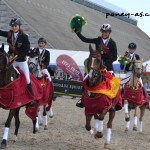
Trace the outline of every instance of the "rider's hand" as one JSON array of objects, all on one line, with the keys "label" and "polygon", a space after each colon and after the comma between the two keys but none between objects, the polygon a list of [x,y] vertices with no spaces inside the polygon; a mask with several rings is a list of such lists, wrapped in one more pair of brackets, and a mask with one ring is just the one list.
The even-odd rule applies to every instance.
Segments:
[{"label": "rider's hand", "polygon": [[104,51],[101,51],[101,54],[104,54]]},{"label": "rider's hand", "polygon": [[10,63],[13,59],[13,56],[10,55],[9,57],[9,61]]}]

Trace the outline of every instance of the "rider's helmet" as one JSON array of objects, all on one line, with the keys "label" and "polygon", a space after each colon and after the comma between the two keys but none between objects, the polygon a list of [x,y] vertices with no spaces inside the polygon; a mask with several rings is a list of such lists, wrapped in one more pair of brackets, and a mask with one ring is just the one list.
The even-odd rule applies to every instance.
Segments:
[{"label": "rider's helmet", "polygon": [[101,32],[106,31],[111,32],[112,30],[111,29],[111,25],[109,24],[103,24],[100,29],[100,31],[103,31]]},{"label": "rider's helmet", "polygon": [[43,42],[46,44],[47,43],[45,38],[41,37],[40,39],[39,37],[38,43]]},{"label": "rider's helmet", "polygon": [[15,18],[11,19],[11,20],[9,24],[11,26],[16,25],[20,25],[18,26],[22,25],[20,18]]},{"label": "rider's helmet", "polygon": [[136,49],[136,44],[133,42],[128,45],[128,49]]}]

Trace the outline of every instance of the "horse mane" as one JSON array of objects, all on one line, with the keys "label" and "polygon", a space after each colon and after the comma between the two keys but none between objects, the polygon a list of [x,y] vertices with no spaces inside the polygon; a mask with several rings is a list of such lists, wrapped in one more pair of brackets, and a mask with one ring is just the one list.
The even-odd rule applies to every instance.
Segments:
[{"label": "horse mane", "polygon": [[15,79],[17,78],[17,74],[14,68],[11,63],[9,64],[8,58],[8,54],[5,52],[4,47],[4,43],[2,43],[2,46],[0,48],[0,55],[1,59],[0,64],[1,62],[0,67],[1,65],[0,72],[0,87],[3,87],[12,82],[12,78]]}]

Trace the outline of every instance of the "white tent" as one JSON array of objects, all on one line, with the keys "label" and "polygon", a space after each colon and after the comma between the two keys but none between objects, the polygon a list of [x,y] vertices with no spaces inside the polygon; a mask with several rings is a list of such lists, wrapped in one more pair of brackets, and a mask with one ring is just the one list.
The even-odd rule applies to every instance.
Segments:
[{"label": "white tent", "polygon": [[146,70],[146,72],[150,72],[150,60],[143,63],[144,67],[145,66],[147,65]]},{"label": "white tent", "polygon": [[[56,65],[56,61],[57,57],[64,54],[69,56],[72,57],[79,67],[82,72],[84,68],[84,61],[87,57],[88,59],[89,53],[88,51],[80,51],[64,50],[52,49],[48,49],[50,52],[50,64],[52,65]],[[145,67],[147,63],[147,67],[146,72],[150,72],[150,60],[145,62],[143,64]],[[116,61],[112,64],[116,65],[118,64],[119,66],[119,62],[117,61]],[[5,45],[5,50],[8,51],[8,45]]]},{"label": "white tent", "polygon": [[[50,51],[50,64],[52,65],[56,65],[56,60],[58,56],[66,54],[64,55],[66,55],[70,56],[78,65],[79,66],[84,66],[84,61],[87,57],[88,59],[89,53],[88,51],[79,51],[65,50],[51,49],[46,49]],[[5,45],[5,49],[7,53],[8,50],[8,45]]]},{"label": "white tent", "polygon": [[66,54],[64,55],[66,55],[70,56],[72,59],[73,57],[73,59],[78,65],[79,66],[84,66],[84,61],[87,57],[88,59],[89,53],[90,52],[83,51],[79,51],[65,50],[60,50],[52,49],[48,49],[50,52],[50,64],[54,65],[56,64],[56,60],[58,56]]}]

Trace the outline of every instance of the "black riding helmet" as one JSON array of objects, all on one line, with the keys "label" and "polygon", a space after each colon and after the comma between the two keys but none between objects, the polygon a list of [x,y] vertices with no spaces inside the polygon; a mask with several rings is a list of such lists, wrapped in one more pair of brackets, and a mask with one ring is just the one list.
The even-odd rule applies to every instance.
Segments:
[{"label": "black riding helmet", "polygon": [[38,43],[43,42],[46,44],[47,43],[45,38],[41,37],[40,39],[39,37]]},{"label": "black riding helmet", "polygon": [[15,18],[11,19],[11,20],[9,24],[10,26],[17,25],[22,25],[21,22],[20,18]]},{"label": "black riding helmet", "polygon": [[128,45],[128,49],[136,49],[136,44],[133,42]]}]

